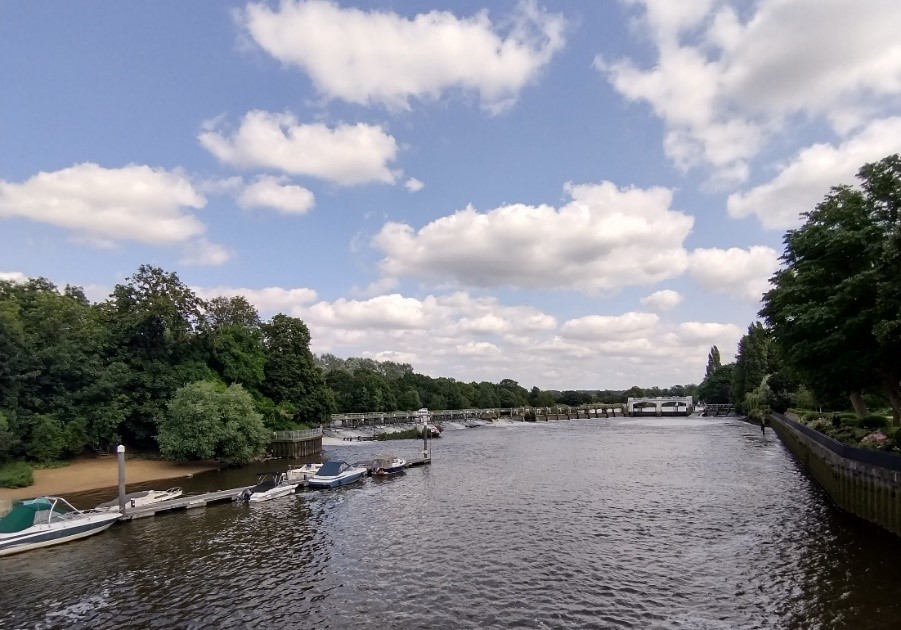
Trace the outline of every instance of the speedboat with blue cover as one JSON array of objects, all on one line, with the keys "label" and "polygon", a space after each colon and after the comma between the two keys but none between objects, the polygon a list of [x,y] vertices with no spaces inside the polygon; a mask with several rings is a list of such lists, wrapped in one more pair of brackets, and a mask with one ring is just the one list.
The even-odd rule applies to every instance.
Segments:
[{"label": "speedboat with blue cover", "polygon": [[314,476],[309,479],[309,486],[321,488],[334,488],[350,484],[360,480],[368,473],[367,468],[363,467],[352,466],[346,462],[338,460],[334,460],[325,462]]},{"label": "speedboat with blue cover", "polygon": [[29,550],[63,543],[100,533],[112,525],[120,516],[119,512],[97,511],[93,510],[81,511],[75,508],[62,498],[49,496],[15,502],[11,511],[0,519],[0,556],[8,555]]}]

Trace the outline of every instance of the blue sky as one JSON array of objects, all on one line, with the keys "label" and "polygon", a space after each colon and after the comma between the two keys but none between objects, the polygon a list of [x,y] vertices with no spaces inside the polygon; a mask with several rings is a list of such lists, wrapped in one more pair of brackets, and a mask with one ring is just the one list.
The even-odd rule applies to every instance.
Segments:
[{"label": "blue sky", "polygon": [[244,294],[267,317],[281,311],[303,318],[311,328],[314,351],[410,362],[418,372],[470,381],[510,379],[544,388],[619,388],[699,382],[710,345],[717,344],[727,359],[759,307],[759,296],[778,264],[782,235],[835,184],[851,183],[859,165],[901,150],[901,48],[894,26],[901,22],[901,4],[886,0],[641,1],[556,3],[292,2],[9,3],[0,10],[0,276],[15,280],[36,276],[83,286],[98,301],[143,262],[176,272],[202,296]]}]

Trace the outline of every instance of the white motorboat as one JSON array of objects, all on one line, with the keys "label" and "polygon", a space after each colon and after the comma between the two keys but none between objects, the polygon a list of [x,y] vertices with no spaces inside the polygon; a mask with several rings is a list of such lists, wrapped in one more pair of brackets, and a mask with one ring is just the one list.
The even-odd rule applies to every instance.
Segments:
[{"label": "white motorboat", "polygon": [[308,463],[301,466],[290,466],[285,475],[287,481],[301,483],[309,481],[320,469],[323,465],[320,463]]},{"label": "white motorboat", "polygon": [[113,524],[120,516],[119,512],[99,511],[92,510],[86,511],[77,510],[62,498],[49,496],[15,502],[11,511],[0,519],[0,556],[8,555],[29,550],[63,543],[100,533]]},{"label": "white motorboat", "polygon": [[367,468],[363,467],[352,466],[346,462],[338,460],[332,460],[324,463],[316,474],[309,481],[310,487],[329,488],[335,488],[353,483],[363,478],[368,473]]},{"label": "white motorboat", "polygon": [[290,494],[294,493],[299,483],[286,480],[284,474],[277,472],[274,473],[261,473],[258,477],[258,483],[255,485],[244,490],[238,498],[251,502],[259,502],[266,501]]},{"label": "white motorboat", "polygon": [[389,457],[380,457],[372,460],[370,467],[374,476],[392,476],[405,473],[407,462],[402,458],[387,456]]},{"label": "white motorboat", "polygon": [[[152,490],[130,493],[125,495],[126,507],[134,508],[149,505],[176,498],[182,495],[184,491],[179,487],[174,487],[162,491],[156,490]],[[103,511],[119,511],[119,499],[115,499],[101,504],[95,509]]]}]

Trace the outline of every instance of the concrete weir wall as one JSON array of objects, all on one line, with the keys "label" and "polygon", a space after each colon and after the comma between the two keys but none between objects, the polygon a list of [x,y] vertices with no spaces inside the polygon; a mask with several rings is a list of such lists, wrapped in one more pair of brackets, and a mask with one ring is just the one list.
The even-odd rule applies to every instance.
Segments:
[{"label": "concrete weir wall", "polygon": [[771,417],[771,424],[785,445],[824,489],[839,507],[901,536],[901,456],[883,452],[871,451],[846,445],[775,412]]}]

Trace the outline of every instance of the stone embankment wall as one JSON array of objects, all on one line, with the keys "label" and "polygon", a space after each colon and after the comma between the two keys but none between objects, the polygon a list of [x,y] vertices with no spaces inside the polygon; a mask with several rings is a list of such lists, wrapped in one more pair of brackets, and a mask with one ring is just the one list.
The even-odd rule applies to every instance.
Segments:
[{"label": "stone embankment wall", "polygon": [[889,453],[866,450],[846,445],[779,414],[771,414],[771,424],[783,442],[839,507],[901,536],[901,456]]}]

